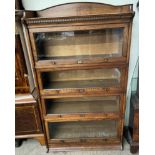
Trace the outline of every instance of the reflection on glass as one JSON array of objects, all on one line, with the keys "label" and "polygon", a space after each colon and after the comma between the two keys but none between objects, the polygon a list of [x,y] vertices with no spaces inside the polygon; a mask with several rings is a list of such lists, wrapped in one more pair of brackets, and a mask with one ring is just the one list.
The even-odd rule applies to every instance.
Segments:
[{"label": "reflection on glass", "polygon": [[97,87],[108,87],[119,86],[120,82],[120,73],[119,69],[115,68],[111,68],[113,69],[94,69],[80,70],[76,70],[58,71],[48,72],[44,72],[40,75],[42,76],[43,89],[49,89],[68,88],[78,88]]},{"label": "reflection on glass", "polygon": [[42,60],[43,59],[56,59],[73,57],[80,58],[90,58],[94,56],[99,57],[118,57],[122,56],[123,35],[123,29],[121,28],[116,28],[114,29],[93,30],[82,31],[78,31],[60,32],[45,32],[35,33],[34,37],[35,37],[36,46],[38,54],[38,59]]},{"label": "reflection on glass", "polygon": [[117,122],[113,120],[106,120],[102,121],[96,121],[78,122],[66,122],[54,123],[50,123],[48,124],[49,128],[50,139],[61,139],[78,138],[99,138],[116,137],[117,135]]}]

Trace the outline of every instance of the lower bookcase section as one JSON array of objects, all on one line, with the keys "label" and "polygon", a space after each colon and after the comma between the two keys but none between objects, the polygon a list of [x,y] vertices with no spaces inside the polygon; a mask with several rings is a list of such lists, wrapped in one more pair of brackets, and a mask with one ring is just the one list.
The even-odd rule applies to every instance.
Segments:
[{"label": "lower bookcase section", "polygon": [[75,121],[55,122],[51,122],[48,120],[49,121],[45,121],[47,134],[49,147],[56,151],[57,150],[72,150],[91,149],[109,149],[113,148],[116,149],[120,149],[122,148],[119,136],[119,129],[120,125],[118,120],[105,120],[85,121],[80,121],[82,120]]},{"label": "lower bookcase section", "polygon": [[115,137],[117,137],[117,122],[113,120],[111,121],[103,120],[105,121],[92,121],[74,122],[66,122],[52,123],[48,123],[49,134],[49,138],[52,139],[66,139],[91,138]]},{"label": "lower bookcase section", "polygon": [[108,96],[95,96],[69,97],[53,98],[50,96],[42,97],[42,104],[44,108],[44,117],[47,137],[48,143],[49,148],[54,151],[85,150],[106,150],[112,149],[116,150],[117,149],[121,150],[122,148],[121,138],[122,126],[122,118],[120,114],[121,105],[123,100],[123,94],[113,94]]},{"label": "lower bookcase section", "polygon": [[121,150],[122,148],[122,144],[118,135],[119,121],[117,120],[97,120],[95,121],[86,121],[56,122],[46,122],[48,141],[49,148],[54,151],[62,151],[81,150],[108,150],[115,149]]}]

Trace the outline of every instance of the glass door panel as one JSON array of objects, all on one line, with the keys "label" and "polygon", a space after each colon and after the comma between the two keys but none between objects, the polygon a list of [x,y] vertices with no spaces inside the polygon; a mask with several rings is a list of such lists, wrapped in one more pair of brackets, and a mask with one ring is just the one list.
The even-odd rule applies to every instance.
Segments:
[{"label": "glass door panel", "polygon": [[37,54],[39,60],[62,59],[75,58],[79,59],[86,58],[101,57],[106,58],[117,57],[121,57],[122,55],[123,41],[123,28],[108,28],[110,29],[92,30],[79,31],[53,32],[39,32],[34,34],[35,41]]},{"label": "glass door panel", "polygon": [[78,98],[76,97],[72,98],[68,98],[50,99],[45,99],[45,103],[46,109],[47,114],[60,114],[77,113],[95,113],[119,112],[119,100],[120,102],[119,96],[95,96],[93,97],[89,96],[86,96]]},{"label": "glass door panel", "polygon": [[112,138],[116,138],[117,134],[117,121],[113,120],[104,120],[100,121],[95,121],[77,122],[66,122],[52,123],[48,123],[49,131],[50,140],[51,139],[64,139],[81,138],[106,138],[108,137]]},{"label": "glass door panel", "polygon": [[43,89],[52,89],[71,88],[77,88],[104,87],[119,87],[120,85],[121,73],[119,69],[118,68],[114,68],[106,69],[100,68],[102,69],[92,69],[74,70],[58,71],[46,72],[42,72],[41,75]]}]

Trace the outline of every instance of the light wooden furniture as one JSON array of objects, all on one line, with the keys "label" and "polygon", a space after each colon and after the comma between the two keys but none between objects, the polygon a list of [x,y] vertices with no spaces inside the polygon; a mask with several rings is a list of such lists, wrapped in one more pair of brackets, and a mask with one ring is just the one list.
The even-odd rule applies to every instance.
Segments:
[{"label": "light wooden furniture", "polygon": [[40,96],[40,105],[45,127],[45,132],[47,139],[47,148],[51,148],[53,151],[64,150],[74,150],[78,149],[82,150],[91,149],[122,149],[122,137],[123,133],[124,117],[126,98],[126,92],[128,73],[128,67],[130,51],[130,46],[132,23],[132,19],[134,15],[133,5],[115,6],[97,3],[71,3],[52,7],[47,9],[36,12],[30,11],[26,11],[22,21],[28,48],[35,74],[35,79],[37,83]]}]

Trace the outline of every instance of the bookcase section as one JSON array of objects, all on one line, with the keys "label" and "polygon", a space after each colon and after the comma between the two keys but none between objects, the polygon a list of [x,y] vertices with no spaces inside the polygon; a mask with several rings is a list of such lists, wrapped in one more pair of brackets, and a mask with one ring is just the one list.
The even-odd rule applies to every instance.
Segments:
[{"label": "bookcase section", "polygon": [[47,148],[52,148],[52,150],[74,150],[78,149],[82,150],[89,149],[121,149],[123,130],[125,107],[125,96],[127,87],[128,67],[130,51],[130,46],[132,22],[132,18],[134,17],[133,6],[131,5],[116,6],[98,3],[79,2],[75,3],[64,4],[35,12],[27,12],[23,18],[28,37],[35,74],[38,90],[40,93],[40,101],[42,109],[42,119],[44,120],[47,142]]}]

